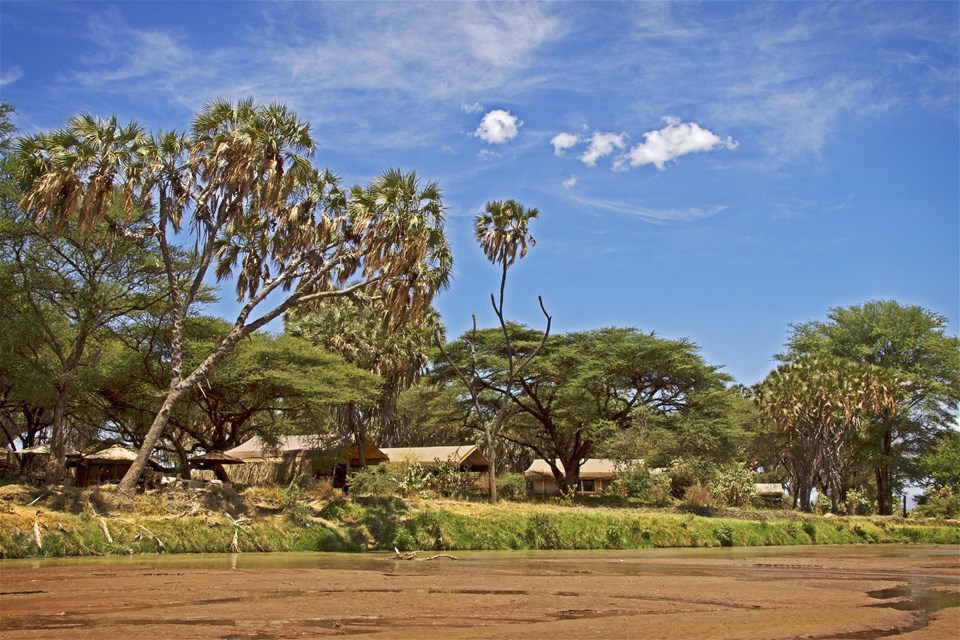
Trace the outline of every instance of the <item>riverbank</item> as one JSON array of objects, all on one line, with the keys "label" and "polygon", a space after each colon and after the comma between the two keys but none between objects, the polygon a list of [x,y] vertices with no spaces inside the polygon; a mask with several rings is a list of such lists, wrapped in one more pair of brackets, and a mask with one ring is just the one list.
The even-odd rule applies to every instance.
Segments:
[{"label": "riverbank", "polygon": [[754,640],[777,638],[832,638],[932,640],[953,637],[960,622],[960,557],[955,546],[854,545],[840,546],[621,551],[459,552],[432,562],[400,561],[391,553],[340,554],[318,553],[180,555],[1,561],[0,634],[5,640],[73,640],[132,636],[164,639],[318,637],[454,639],[459,638],[611,638]]},{"label": "riverbank", "polygon": [[753,546],[827,545],[869,543],[960,544],[960,527],[954,522],[920,522],[897,517],[823,517],[782,510],[739,511],[735,510],[689,512],[601,506],[595,504],[501,503],[497,505],[475,502],[363,497],[350,499],[334,494],[324,497],[290,493],[281,489],[238,495],[230,491],[167,491],[127,497],[110,488],[52,491],[45,495],[35,488],[0,486],[0,558],[190,553],[402,550],[570,550]]}]

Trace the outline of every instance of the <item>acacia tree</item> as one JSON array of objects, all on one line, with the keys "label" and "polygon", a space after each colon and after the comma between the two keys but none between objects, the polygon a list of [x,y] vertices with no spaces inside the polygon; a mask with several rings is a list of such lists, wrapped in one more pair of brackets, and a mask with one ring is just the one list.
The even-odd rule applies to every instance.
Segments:
[{"label": "acacia tree", "polygon": [[535,245],[535,240],[529,230],[530,222],[540,214],[536,208],[528,209],[514,200],[487,202],[484,213],[476,215],[474,226],[475,238],[489,261],[501,267],[499,297],[492,293],[490,297],[492,307],[498,319],[504,343],[504,373],[497,382],[499,398],[493,411],[484,410],[480,397],[493,389],[490,377],[484,375],[476,357],[477,330],[475,316],[473,322],[473,332],[466,339],[472,356],[466,366],[459,366],[445,353],[442,340],[437,336],[436,343],[453,369],[468,391],[475,413],[475,417],[484,433],[486,444],[486,453],[490,468],[489,478],[489,499],[492,504],[497,502],[496,473],[496,442],[509,414],[511,398],[518,377],[533,359],[548,339],[552,320],[538,296],[540,307],[546,319],[546,325],[538,345],[519,358],[511,342],[511,332],[504,313],[505,289],[508,271],[518,257],[523,258],[526,254],[528,245]]},{"label": "acacia tree", "polygon": [[826,321],[814,321],[792,326],[786,353],[776,356],[782,361],[791,362],[806,355],[830,355],[881,368],[895,375],[901,382],[895,389],[896,411],[882,410],[871,414],[863,432],[863,453],[867,467],[874,475],[879,513],[888,516],[893,510],[892,494],[896,485],[906,479],[921,480],[913,469],[913,462],[936,445],[939,435],[953,428],[956,423],[956,409],[960,401],[960,339],[946,334],[947,318],[916,305],[902,305],[894,301],[871,301],[861,305],[831,309]]},{"label": "acacia tree", "polygon": [[871,415],[897,412],[896,393],[899,382],[880,368],[830,356],[802,356],[775,369],[757,388],[756,400],[772,437],[780,444],[783,465],[791,472],[795,506],[798,499],[802,510],[810,510],[810,493],[820,479],[828,488],[833,512],[844,502],[850,473],[856,462],[852,458],[852,449],[856,440],[863,437],[866,422]]},{"label": "acacia tree", "polygon": [[[315,169],[308,158],[316,146],[308,125],[281,104],[259,105],[248,99],[233,103],[221,100],[210,102],[194,119],[189,136],[165,131],[150,137],[139,123],[121,127],[115,117],[104,121],[85,114],[71,118],[65,128],[21,139],[19,147],[24,193],[22,207],[38,221],[60,231],[70,223],[87,232],[103,220],[119,234],[154,238],[161,248],[172,312],[168,392],[121,487],[134,488],[176,405],[244,338],[290,309],[337,296],[358,295],[368,290],[382,298],[392,323],[421,315],[445,281],[452,261],[443,231],[442,207],[394,207],[379,199],[360,196],[373,190],[343,190],[332,173]],[[228,333],[192,371],[183,370],[184,321],[211,268],[219,281],[233,279],[241,308]],[[196,265],[191,277],[183,283],[175,265],[174,252],[181,233],[189,233]],[[138,235],[126,222],[142,209],[152,211],[146,232]],[[112,217],[106,205],[116,193],[123,198],[126,219]],[[404,176],[394,169],[384,179]]]},{"label": "acacia tree", "polygon": [[[510,392],[504,382],[508,373],[506,345],[500,328],[469,332],[445,348],[452,359],[462,368],[469,366],[482,382],[481,409],[492,416],[505,398],[512,412],[499,437],[527,448],[546,461],[563,495],[575,492],[582,463],[611,441],[625,434],[646,430],[660,450],[647,452],[664,457],[681,454],[723,461],[736,454],[738,430],[730,414],[729,393],[723,385],[729,378],[702,360],[695,344],[687,340],[669,340],[631,328],[610,328],[551,336],[541,348],[536,359],[519,372]],[[511,351],[522,360],[541,345],[539,332],[513,324],[509,326]],[[452,380],[451,367],[438,362],[436,374],[441,380]]]}]

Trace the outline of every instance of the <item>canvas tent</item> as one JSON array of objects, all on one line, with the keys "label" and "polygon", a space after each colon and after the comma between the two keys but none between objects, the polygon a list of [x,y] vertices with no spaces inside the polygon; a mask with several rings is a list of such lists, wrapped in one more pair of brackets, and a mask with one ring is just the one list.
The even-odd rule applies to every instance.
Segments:
[{"label": "canvas tent", "polygon": [[[624,463],[609,459],[587,459],[580,466],[580,476],[576,492],[585,495],[600,493],[608,489],[615,478],[617,465]],[[555,495],[559,494],[559,488],[548,463],[544,460],[537,458],[523,474],[530,484],[533,494],[543,496]],[[644,460],[633,460],[626,463],[644,464]],[[565,470],[563,464],[557,459],[556,464],[561,470]]]},{"label": "canvas tent", "polygon": [[[114,445],[105,449],[83,455],[77,465],[77,484],[83,486],[119,482],[127,472],[137,456],[136,450],[120,445]],[[154,471],[164,471],[163,467],[154,460],[148,459],[147,463]]]},{"label": "canvas tent", "polygon": [[[243,465],[233,465],[225,470],[231,481],[236,483],[253,484],[288,483],[298,476],[331,477],[335,486],[344,487],[347,473],[361,468],[359,448],[350,438],[334,435],[286,435],[278,437],[273,443],[257,436],[223,453],[243,461]],[[366,441],[363,452],[367,466],[387,462],[387,456],[377,447]]]},{"label": "canvas tent", "polygon": [[450,463],[462,471],[486,472],[489,468],[489,462],[476,445],[460,445],[456,446],[446,446],[387,448],[380,449],[388,458],[391,463],[416,463],[428,468],[433,466],[438,461]]}]

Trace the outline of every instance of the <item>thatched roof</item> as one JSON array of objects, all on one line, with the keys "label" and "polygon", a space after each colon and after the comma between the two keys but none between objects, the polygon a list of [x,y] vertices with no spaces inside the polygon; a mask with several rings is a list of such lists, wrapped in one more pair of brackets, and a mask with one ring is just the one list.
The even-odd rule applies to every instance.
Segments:
[{"label": "thatched roof", "polygon": [[[294,435],[278,436],[275,446],[256,435],[238,446],[225,452],[228,455],[244,461],[265,460],[280,458],[305,452],[318,452],[337,453],[339,457],[349,459],[358,458],[358,449],[350,438],[335,434],[331,435]],[[386,455],[379,449],[367,441],[364,448],[364,453],[368,462],[387,460]]]},{"label": "thatched roof", "polygon": [[190,457],[189,462],[199,465],[234,464],[243,464],[243,460],[239,458],[229,455],[221,451],[211,451],[201,455]]},{"label": "thatched roof", "polygon": [[134,450],[120,445],[114,445],[106,449],[96,452],[84,455],[83,460],[90,462],[133,462],[136,458],[138,453]]},{"label": "thatched roof", "polygon": [[[579,478],[584,479],[590,479],[613,478],[616,474],[616,465],[625,463],[644,464],[644,460],[622,461],[607,459],[587,459],[581,465]],[[524,473],[527,478],[538,478],[543,477],[553,479],[553,474],[546,460],[536,459]],[[565,471],[563,464],[557,459],[556,464],[561,470]]]},{"label": "thatched roof", "polygon": [[432,466],[436,461],[443,461],[459,466],[465,466],[474,471],[483,471],[489,469],[489,462],[476,445],[457,445],[454,446],[412,447],[390,448],[382,448],[383,453],[388,457],[390,462],[414,462],[426,467]]},{"label": "thatched roof", "polygon": [[[50,444],[42,444],[12,452],[18,455],[50,455]],[[67,449],[66,454],[69,457],[79,457],[82,455],[74,449]]]}]

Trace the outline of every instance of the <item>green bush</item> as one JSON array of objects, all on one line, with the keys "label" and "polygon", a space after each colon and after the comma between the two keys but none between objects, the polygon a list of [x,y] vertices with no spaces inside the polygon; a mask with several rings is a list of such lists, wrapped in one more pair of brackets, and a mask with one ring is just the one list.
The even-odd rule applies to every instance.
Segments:
[{"label": "green bush", "polygon": [[309,507],[306,506],[305,501],[307,494],[303,487],[305,482],[303,478],[298,476],[282,492],[279,504],[280,509],[286,519],[293,524],[300,526],[309,526],[311,513]]},{"label": "green bush", "polygon": [[626,498],[638,498],[645,501],[649,500],[653,482],[650,472],[644,464],[635,463],[618,463],[616,467],[616,477],[612,484],[612,490],[616,495]]},{"label": "green bush", "polygon": [[506,473],[496,478],[498,499],[518,502],[527,500],[529,496],[529,487],[526,479],[523,474],[517,473]]},{"label": "green bush", "polygon": [[911,515],[928,518],[951,519],[960,519],[960,489],[945,486],[938,489],[932,489],[920,497],[918,506],[912,511]]},{"label": "green bush", "polygon": [[727,465],[718,469],[709,485],[710,491],[721,505],[736,507],[741,507],[751,504],[757,497],[755,486],[756,476],[755,472],[742,462]]},{"label": "green bush", "polygon": [[709,488],[699,484],[695,484],[686,488],[683,495],[683,501],[686,505],[703,508],[712,508],[717,506],[717,502]]},{"label": "green bush", "polygon": [[851,489],[846,492],[846,498],[843,506],[844,510],[847,515],[871,515],[875,513],[875,504],[866,491],[862,489]]},{"label": "green bush", "polygon": [[390,464],[380,464],[367,467],[350,474],[347,479],[347,484],[350,495],[358,495],[388,496],[398,494],[400,481],[393,472]]}]

